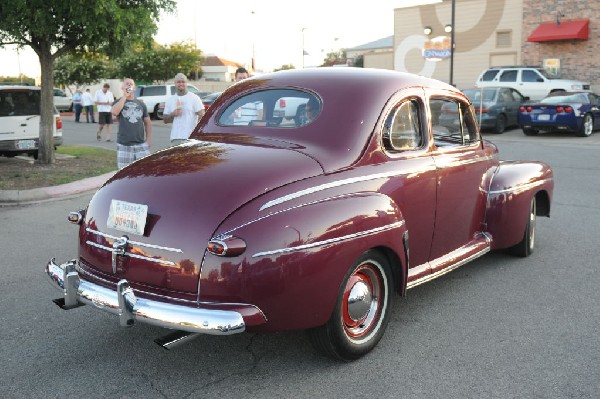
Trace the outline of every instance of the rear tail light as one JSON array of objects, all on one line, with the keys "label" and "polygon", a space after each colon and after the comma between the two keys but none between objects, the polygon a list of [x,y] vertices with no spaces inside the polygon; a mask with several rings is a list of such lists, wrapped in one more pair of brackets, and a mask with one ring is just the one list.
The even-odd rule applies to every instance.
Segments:
[{"label": "rear tail light", "polygon": [[556,109],[557,113],[563,113],[564,111],[563,107],[561,106],[557,106]]},{"label": "rear tail light", "polygon": [[525,110],[526,110],[524,106],[520,106],[519,108],[519,112],[525,112]]},{"label": "rear tail light", "polygon": [[570,106],[566,106],[564,109],[566,113],[570,113],[573,112],[573,108]]},{"label": "rear tail light", "polygon": [[56,117],[56,129],[58,130],[62,129],[63,125],[62,120],[60,117]]},{"label": "rear tail light", "polygon": [[281,99],[280,98],[279,103],[280,108],[284,108],[286,107],[286,103],[285,99]]},{"label": "rear tail light", "polygon": [[533,108],[531,106],[527,106],[529,107],[526,107],[527,112],[532,112]]}]

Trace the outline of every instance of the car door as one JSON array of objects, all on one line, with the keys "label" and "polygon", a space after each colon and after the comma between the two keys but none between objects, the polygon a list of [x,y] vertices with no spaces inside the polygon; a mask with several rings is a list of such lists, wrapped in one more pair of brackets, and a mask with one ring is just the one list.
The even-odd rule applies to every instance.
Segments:
[{"label": "car door", "polygon": [[594,122],[594,129],[600,129],[600,97],[592,93],[591,92],[588,96],[588,97],[590,101],[591,108],[589,109],[591,110]]},{"label": "car door", "polygon": [[[430,109],[441,109],[458,119],[455,124],[432,124],[432,134],[435,146],[433,157],[437,172],[436,213],[430,260],[433,274],[437,271],[436,266],[444,263],[440,261],[452,252],[469,245],[481,238],[485,211],[487,183],[491,177],[494,157],[482,145],[472,109],[463,99],[440,95],[435,95],[429,98]],[[453,126],[450,130],[447,126]]]},{"label": "car door", "polygon": [[507,118],[507,126],[512,126],[517,125],[518,110],[522,102],[522,98],[519,93],[515,90],[511,88],[501,89],[500,95],[505,99],[505,110]]},{"label": "car door", "polygon": [[548,85],[545,78],[535,69],[524,69],[520,71],[519,86],[519,91],[533,100],[538,100],[543,98],[549,93]]},{"label": "car door", "polygon": [[412,88],[397,95],[390,102],[391,106],[385,114],[381,135],[384,149],[389,161],[381,165],[383,173],[398,173],[398,175],[383,185],[380,190],[392,198],[402,213],[409,235],[409,282],[430,274],[428,260],[433,234],[436,200],[436,169],[429,150],[429,143],[427,132],[427,113],[422,90]]}]

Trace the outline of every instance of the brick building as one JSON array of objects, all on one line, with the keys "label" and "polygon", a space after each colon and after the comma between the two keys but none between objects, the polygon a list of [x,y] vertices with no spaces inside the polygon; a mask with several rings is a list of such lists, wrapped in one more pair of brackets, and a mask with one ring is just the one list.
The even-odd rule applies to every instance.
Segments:
[{"label": "brick building", "polygon": [[[553,66],[561,78],[589,81],[596,92],[600,92],[600,23],[600,1],[574,0],[455,0],[453,74],[453,83],[460,88],[472,87],[481,72],[491,66],[518,65]],[[450,81],[450,34],[447,30],[452,24],[452,0],[445,0],[441,3],[394,9],[394,69],[433,77],[446,82]]]}]

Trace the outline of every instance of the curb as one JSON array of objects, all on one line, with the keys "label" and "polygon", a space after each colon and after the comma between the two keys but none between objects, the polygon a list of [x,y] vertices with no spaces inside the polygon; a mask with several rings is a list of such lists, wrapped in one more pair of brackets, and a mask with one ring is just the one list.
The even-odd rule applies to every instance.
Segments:
[{"label": "curb", "polygon": [[111,177],[116,173],[116,171],[101,175],[80,180],[56,186],[24,190],[0,190],[0,206],[4,206],[21,205],[59,199],[66,198],[98,189],[101,186]]}]

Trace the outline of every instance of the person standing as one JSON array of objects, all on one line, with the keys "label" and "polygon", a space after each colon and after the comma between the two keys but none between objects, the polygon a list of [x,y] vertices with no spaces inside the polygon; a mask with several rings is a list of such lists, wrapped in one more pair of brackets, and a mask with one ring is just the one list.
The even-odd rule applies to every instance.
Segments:
[{"label": "person standing", "polygon": [[72,97],[73,106],[75,113],[75,122],[79,123],[80,121],[80,117],[82,110],[82,94],[80,89],[77,89],[75,93]]},{"label": "person standing", "polygon": [[[263,114],[263,106],[262,102],[258,101],[259,102],[250,102],[246,103],[241,107],[234,111],[233,120],[233,125],[247,125],[254,120],[262,120]],[[239,82],[248,78],[249,74],[247,70],[243,67],[239,67],[236,71],[234,76],[235,82]]]},{"label": "person standing", "polygon": [[99,128],[97,134],[97,139],[99,142],[102,138],[102,130],[106,124],[106,141],[111,142],[112,106],[114,102],[114,98],[112,92],[109,90],[111,86],[107,83],[105,83],[102,89],[96,92],[94,100],[98,110],[99,115]]},{"label": "person standing", "polygon": [[86,90],[82,95],[82,105],[85,109],[86,117],[86,122],[89,123],[91,118],[92,123],[97,123],[95,122],[94,109],[94,100],[90,92],[90,89],[86,89]]},{"label": "person standing", "polygon": [[152,133],[152,128],[150,118],[145,104],[141,101],[135,98],[135,82],[129,78],[125,78],[121,87],[123,93],[120,99],[113,104],[112,109],[112,114],[118,118],[119,126],[117,136],[117,159],[118,169],[121,169],[134,161],[150,154],[150,149]]},{"label": "person standing", "polygon": [[178,73],[174,79],[176,87],[176,94],[168,98],[165,104],[163,116],[163,120],[165,124],[172,123],[173,125],[171,130],[170,139],[172,145],[177,145],[182,143],[189,138],[198,121],[198,117],[202,117],[205,111],[201,99],[196,95],[188,91],[187,86],[188,81],[186,76],[182,73]]}]

